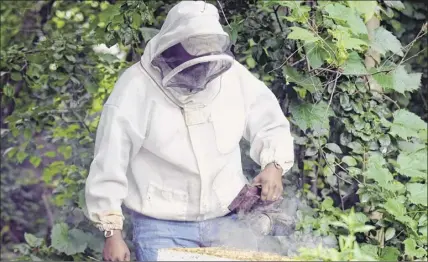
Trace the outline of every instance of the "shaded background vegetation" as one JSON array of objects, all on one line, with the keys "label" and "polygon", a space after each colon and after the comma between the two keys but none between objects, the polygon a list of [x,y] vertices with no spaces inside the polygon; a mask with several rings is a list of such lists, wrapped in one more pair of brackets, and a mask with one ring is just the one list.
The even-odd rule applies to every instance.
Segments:
[{"label": "shaded background vegetation", "polygon": [[[345,260],[411,260],[427,258],[427,178],[427,100],[426,5],[422,3],[391,1],[228,1],[212,1],[220,10],[224,27],[231,35],[234,55],[273,90],[292,126],[296,142],[296,164],[284,180],[286,194],[296,194],[313,208],[310,212],[299,212],[298,230],[319,235],[331,235],[339,240],[339,249],[302,250],[301,256],[306,259]],[[121,71],[139,60],[145,45],[161,26],[167,12],[177,1],[1,1],[1,141],[1,217],[2,259],[55,260],[100,260],[103,238],[84,218],[83,186],[92,157],[94,136],[103,104]],[[257,174],[259,167],[247,157],[248,144],[242,142],[245,172],[251,177]],[[128,219],[125,232],[130,233]]]}]

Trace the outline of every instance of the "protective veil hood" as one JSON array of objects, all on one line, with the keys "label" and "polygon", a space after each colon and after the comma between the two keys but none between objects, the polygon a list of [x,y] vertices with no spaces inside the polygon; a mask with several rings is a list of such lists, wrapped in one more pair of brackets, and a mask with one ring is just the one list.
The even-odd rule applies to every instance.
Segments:
[{"label": "protective veil hood", "polygon": [[223,29],[219,21],[219,14],[217,9],[214,5],[201,1],[182,1],[170,10],[162,27],[159,33],[152,38],[148,43],[141,61],[143,67],[167,94],[182,102],[191,96],[207,96],[209,93],[218,92],[218,88],[212,86],[209,82],[228,69],[232,66],[234,60],[229,50],[230,44],[229,36]]}]

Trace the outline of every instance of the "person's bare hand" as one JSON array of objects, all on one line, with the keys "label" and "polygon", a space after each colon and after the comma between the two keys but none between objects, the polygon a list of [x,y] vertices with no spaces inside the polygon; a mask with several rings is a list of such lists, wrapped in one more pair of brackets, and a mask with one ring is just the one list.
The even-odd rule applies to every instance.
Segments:
[{"label": "person's bare hand", "polygon": [[113,236],[106,238],[104,247],[103,252],[103,257],[105,261],[130,261],[130,251],[123,238],[120,230],[115,230]]},{"label": "person's bare hand", "polygon": [[253,181],[253,185],[259,185],[262,187],[261,198],[264,201],[268,200],[269,201],[274,201],[278,199],[283,193],[282,174],[282,170],[276,168],[273,164],[270,164],[265,167],[265,169],[260,172],[260,174],[255,177]]}]

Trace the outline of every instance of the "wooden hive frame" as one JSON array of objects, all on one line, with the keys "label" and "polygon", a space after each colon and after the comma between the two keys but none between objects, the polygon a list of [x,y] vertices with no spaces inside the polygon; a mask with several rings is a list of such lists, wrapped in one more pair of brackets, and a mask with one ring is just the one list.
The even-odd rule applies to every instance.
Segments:
[{"label": "wooden hive frame", "polygon": [[158,261],[165,261],[173,259],[176,261],[181,259],[181,261],[297,261],[291,258],[271,253],[251,251],[218,247],[214,247],[210,248],[178,248],[164,249],[159,251]]}]

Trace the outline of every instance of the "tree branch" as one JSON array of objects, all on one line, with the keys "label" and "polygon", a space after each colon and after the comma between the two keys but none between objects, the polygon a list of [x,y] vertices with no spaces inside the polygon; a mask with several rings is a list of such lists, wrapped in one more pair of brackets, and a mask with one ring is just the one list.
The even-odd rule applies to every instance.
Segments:
[{"label": "tree branch", "polygon": [[275,7],[273,8],[276,19],[278,24],[280,28],[280,31],[283,32],[283,29],[282,24],[279,18],[278,13],[278,9],[279,11],[280,6],[278,6],[275,8]]}]

